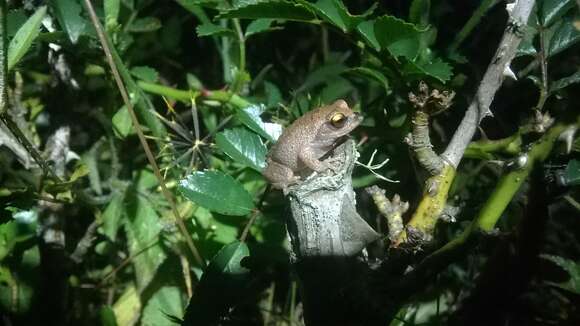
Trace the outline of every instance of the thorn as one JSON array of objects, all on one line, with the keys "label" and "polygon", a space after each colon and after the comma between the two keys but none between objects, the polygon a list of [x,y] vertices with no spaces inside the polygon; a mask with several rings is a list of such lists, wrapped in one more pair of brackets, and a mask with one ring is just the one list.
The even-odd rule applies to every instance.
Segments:
[{"label": "thorn", "polygon": [[503,75],[504,77],[508,77],[514,80],[517,80],[517,78],[515,74],[511,69],[509,65],[510,64],[506,64],[505,69],[504,67]]},{"label": "thorn", "polygon": [[514,7],[517,5],[518,1],[519,0],[516,0],[511,3],[506,3],[506,10],[508,13],[510,17],[511,17]]},{"label": "thorn", "polygon": [[563,132],[559,135],[558,140],[560,140],[564,142],[566,146],[566,153],[569,154],[571,153],[574,140],[574,136],[577,130],[577,127],[570,127]]}]

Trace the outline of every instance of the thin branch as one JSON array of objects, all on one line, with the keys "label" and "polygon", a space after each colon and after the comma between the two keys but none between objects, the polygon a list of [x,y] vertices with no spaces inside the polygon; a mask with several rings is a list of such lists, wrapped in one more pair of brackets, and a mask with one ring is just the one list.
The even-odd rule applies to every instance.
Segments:
[{"label": "thin branch", "polygon": [[6,1],[0,0],[0,119],[18,141],[26,150],[40,167],[45,175],[49,175],[59,182],[60,180],[39,153],[35,147],[28,139],[13,120],[8,113],[8,83],[7,78],[8,74],[7,59],[7,50],[8,46],[7,33],[7,6]]},{"label": "thin branch", "polygon": [[7,81],[8,72],[7,63],[7,50],[8,46],[7,33],[7,4],[5,0],[1,0],[0,3],[0,115],[4,115],[7,111],[7,101],[8,97],[7,88],[8,88]]},{"label": "thin branch", "polygon": [[71,260],[78,264],[82,262],[84,257],[92,245],[95,239],[96,239],[95,234],[100,224],[96,219],[88,227],[85,233],[78,243],[74,251],[70,256]]},{"label": "thin branch", "polygon": [[173,197],[167,188],[165,182],[146,139],[136,115],[132,104],[130,100],[126,89],[113,58],[108,42],[100,22],[97,17],[90,0],[84,0],[85,5],[95,28],[109,65],[124,102],[130,114],[132,122],[135,127],[137,134],[149,162],[153,169],[154,173],[160,184],[164,197],[170,205],[177,224],[193,256],[201,267],[205,267],[206,264],[192,240],[190,235],[180,215]]},{"label": "thin branch", "polygon": [[473,137],[478,125],[484,117],[492,115],[490,110],[490,106],[496,93],[503,81],[504,77],[504,73],[510,66],[510,64],[515,55],[524,33],[529,16],[534,5],[535,0],[518,0],[512,10],[508,10],[509,18],[503,37],[476,93],[451,141],[442,156],[451,165],[456,168],[459,164],[467,146]]}]

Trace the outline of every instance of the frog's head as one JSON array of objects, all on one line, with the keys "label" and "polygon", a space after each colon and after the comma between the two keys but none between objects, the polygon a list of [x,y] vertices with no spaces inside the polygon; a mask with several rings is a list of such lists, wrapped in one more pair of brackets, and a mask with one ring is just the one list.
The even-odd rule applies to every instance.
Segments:
[{"label": "frog's head", "polygon": [[323,108],[325,116],[324,122],[320,126],[316,138],[318,141],[333,142],[346,135],[354,129],[361,123],[362,119],[361,115],[352,111],[344,100],[337,100],[336,102]]}]

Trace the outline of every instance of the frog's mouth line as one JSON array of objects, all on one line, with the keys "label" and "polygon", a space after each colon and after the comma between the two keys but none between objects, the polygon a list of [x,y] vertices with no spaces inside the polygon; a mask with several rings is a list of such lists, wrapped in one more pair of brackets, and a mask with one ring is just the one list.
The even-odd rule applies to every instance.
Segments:
[{"label": "frog's mouth line", "polygon": [[347,134],[335,139],[337,140],[333,143],[332,147],[326,154],[319,158],[321,161],[325,160],[330,157],[333,156],[334,152],[334,150],[351,137],[349,136],[351,135]]}]

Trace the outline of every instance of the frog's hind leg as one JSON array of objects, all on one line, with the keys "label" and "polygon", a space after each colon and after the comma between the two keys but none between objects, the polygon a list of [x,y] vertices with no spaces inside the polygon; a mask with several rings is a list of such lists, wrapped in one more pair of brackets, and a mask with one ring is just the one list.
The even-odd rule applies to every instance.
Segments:
[{"label": "frog's hind leg", "polygon": [[263,172],[264,176],[268,179],[274,188],[283,190],[286,195],[287,191],[287,186],[297,183],[300,179],[300,177],[294,174],[293,170],[286,166],[277,162],[268,159],[268,164],[267,168]]}]

